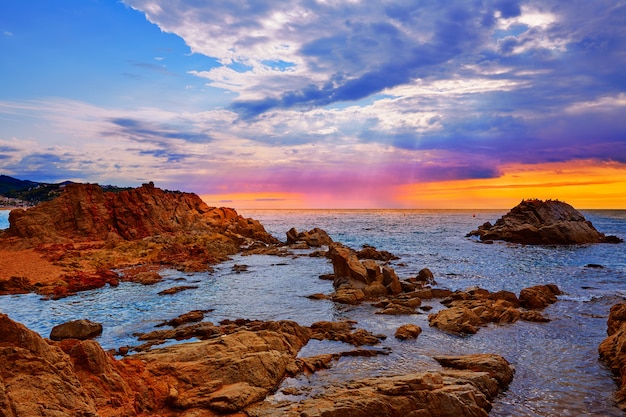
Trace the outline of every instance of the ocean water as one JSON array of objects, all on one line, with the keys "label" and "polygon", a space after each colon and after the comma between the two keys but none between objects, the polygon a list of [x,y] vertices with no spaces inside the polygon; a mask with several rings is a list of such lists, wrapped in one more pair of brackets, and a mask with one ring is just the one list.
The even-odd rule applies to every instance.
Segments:
[{"label": "ocean water", "polygon": [[[507,211],[499,210],[467,211],[449,210],[282,210],[239,211],[242,215],[260,220],[269,232],[284,241],[287,230],[294,226],[300,231],[319,227],[327,231],[333,239],[357,249],[366,244],[394,253],[402,259],[391,264],[402,279],[414,276],[423,266],[432,269],[439,286],[454,290],[477,286],[494,291],[503,289],[518,293],[523,287],[554,282],[566,293],[542,312],[553,320],[549,323],[517,323],[506,325],[491,325],[468,337],[451,336],[429,327],[426,313],[407,316],[381,316],[368,304],[357,306],[336,305],[329,301],[307,299],[307,294],[332,292],[332,282],[319,280],[319,275],[332,272],[332,265],[324,258],[308,257],[308,251],[296,251],[289,257],[259,256],[237,256],[217,266],[214,273],[186,274],[169,270],[163,272],[164,282],[148,287],[130,283],[82,293],[62,300],[45,301],[32,294],[0,297],[0,310],[46,337],[53,326],[72,319],[85,318],[104,323],[104,334],[97,339],[106,349],[139,344],[133,333],[151,331],[158,323],[194,309],[214,309],[204,319],[216,323],[223,319],[243,318],[268,320],[289,319],[307,325],[317,321],[351,319],[358,322],[357,326],[388,337],[378,346],[392,353],[371,358],[341,358],[332,368],[307,377],[287,379],[282,387],[303,387],[309,396],[321,392],[329,384],[365,377],[439,368],[432,356],[447,354],[498,353],[515,365],[516,373],[510,388],[495,401],[490,416],[623,416],[622,412],[614,406],[613,397],[616,386],[608,369],[598,361],[597,347],[606,336],[606,321],[610,307],[626,299],[626,244],[583,245],[570,247],[517,245],[502,243],[484,245],[463,236],[487,220],[493,222]],[[626,238],[626,211],[583,211],[584,215],[602,232]],[[300,352],[301,357],[353,349],[341,343],[312,341]],[[413,322],[424,330],[415,341],[398,341],[393,336],[398,326]],[[157,292],[176,285],[197,285],[198,289],[181,292],[173,296],[158,296]],[[237,273],[233,270],[235,264],[248,266],[248,272]],[[435,300],[425,303],[437,311],[443,307]],[[271,400],[289,398],[278,391]]]},{"label": "ocean water", "polygon": [[8,217],[9,213],[9,210],[0,210],[0,231],[9,227]]}]

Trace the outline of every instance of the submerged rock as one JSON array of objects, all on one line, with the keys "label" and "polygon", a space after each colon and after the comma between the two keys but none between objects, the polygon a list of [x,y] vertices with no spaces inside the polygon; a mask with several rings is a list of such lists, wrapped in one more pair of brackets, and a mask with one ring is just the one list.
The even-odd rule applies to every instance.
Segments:
[{"label": "submerged rock", "polygon": [[586,220],[584,216],[567,203],[554,200],[523,200],[520,204],[513,208],[493,225],[488,222],[482,225],[476,230],[470,232],[467,236],[477,236],[482,241],[500,240],[517,243],[535,245],[548,245],[553,244],[560,245],[594,243],[618,243],[624,240],[615,236],[607,236],[596,230],[590,221]]}]

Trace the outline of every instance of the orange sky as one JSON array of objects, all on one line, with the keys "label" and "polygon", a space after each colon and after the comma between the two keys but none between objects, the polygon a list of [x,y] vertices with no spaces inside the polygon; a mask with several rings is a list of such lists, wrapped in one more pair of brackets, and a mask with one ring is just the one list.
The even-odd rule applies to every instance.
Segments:
[{"label": "orange sky", "polygon": [[283,208],[287,209],[310,208],[407,208],[475,209],[486,208],[502,209],[511,208],[526,198],[557,199],[566,202],[579,209],[626,209],[626,165],[613,162],[606,163],[586,160],[564,163],[551,163],[532,165],[513,164],[500,167],[502,175],[497,178],[418,183],[389,188],[379,191],[383,199],[372,198],[371,193],[362,198],[351,195],[344,199],[335,195],[313,195],[293,193],[249,193],[210,195],[202,195],[203,199],[211,206],[228,206],[240,209]]}]

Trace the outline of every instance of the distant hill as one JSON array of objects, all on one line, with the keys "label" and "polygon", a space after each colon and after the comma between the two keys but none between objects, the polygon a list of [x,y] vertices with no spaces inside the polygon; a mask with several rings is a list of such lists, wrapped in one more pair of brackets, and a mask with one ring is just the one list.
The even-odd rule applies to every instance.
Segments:
[{"label": "distant hill", "polygon": [[18,179],[8,176],[4,175],[0,175],[0,195],[4,195],[9,192],[17,192],[31,188],[37,186],[39,183],[27,180],[22,180]]},{"label": "distant hill", "polygon": [[[22,180],[4,175],[0,175],[0,196],[24,201],[32,205],[36,205],[42,202],[51,200],[59,196],[62,192],[65,186],[74,182],[69,181],[53,184],[36,182],[28,180]],[[107,185],[101,187],[107,191],[117,192],[119,191],[132,189],[132,187],[120,187]]]}]

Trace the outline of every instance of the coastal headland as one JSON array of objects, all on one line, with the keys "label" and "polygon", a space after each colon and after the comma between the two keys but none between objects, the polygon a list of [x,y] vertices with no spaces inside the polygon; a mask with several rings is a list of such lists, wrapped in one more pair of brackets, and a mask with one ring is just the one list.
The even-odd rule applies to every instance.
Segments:
[{"label": "coastal headland", "polygon": [[[0,406],[7,416],[221,416],[413,416],[487,416],[493,400],[513,382],[515,371],[506,357],[488,353],[433,357],[439,368],[361,379],[327,387],[324,394],[290,402],[263,401],[286,377],[311,374],[330,367],[342,356],[385,355],[385,349],[361,349],[379,344],[383,336],[358,328],[351,321],[321,322],[306,326],[290,321],[234,320],[215,324],[205,321],[203,311],[192,311],[162,324],[169,328],[138,335],[143,345],[106,352],[82,330],[93,323],[68,323],[68,332],[46,339],[11,319],[9,314],[0,314]],[[368,303],[377,308],[376,314],[405,316],[430,310],[421,303],[437,298],[445,308],[428,316],[428,325],[436,330],[468,338],[485,326],[511,324],[520,320],[541,323],[551,320],[540,312],[558,300],[561,290],[553,284],[530,286],[517,294],[506,291],[491,292],[477,287],[455,292],[437,287],[432,273],[426,267],[413,277],[402,280],[388,263],[395,255],[369,246],[357,251],[335,241],[321,228],[303,232],[290,229],[284,243],[269,234],[258,221],[242,217],[232,209],[209,207],[195,194],[165,191],[150,183],[129,191],[107,192],[95,184],[69,184],[58,198],[29,209],[11,211],[9,228],[0,233],[0,291],[4,294],[34,292],[50,298],[59,298],[127,280],[149,285],[159,281],[162,267],[187,271],[206,271],[236,253],[283,255],[294,249],[311,249],[309,256],[327,257],[333,266],[333,274],[320,278],[332,280],[334,291],[330,294],[311,294],[310,298],[330,300],[338,305]],[[341,353],[300,358],[299,352],[311,339],[340,341],[353,347]],[[616,340],[622,333],[609,324],[612,336],[602,356],[618,374],[624,359],[611,359],[621,351]],[[418,338],[422,330],[416,325],[398,327],[395,337],[401,340]],[[166,340],[200,340],[158,348]],[[611,313],[613,322],[621,318],[620,312]]]}]

